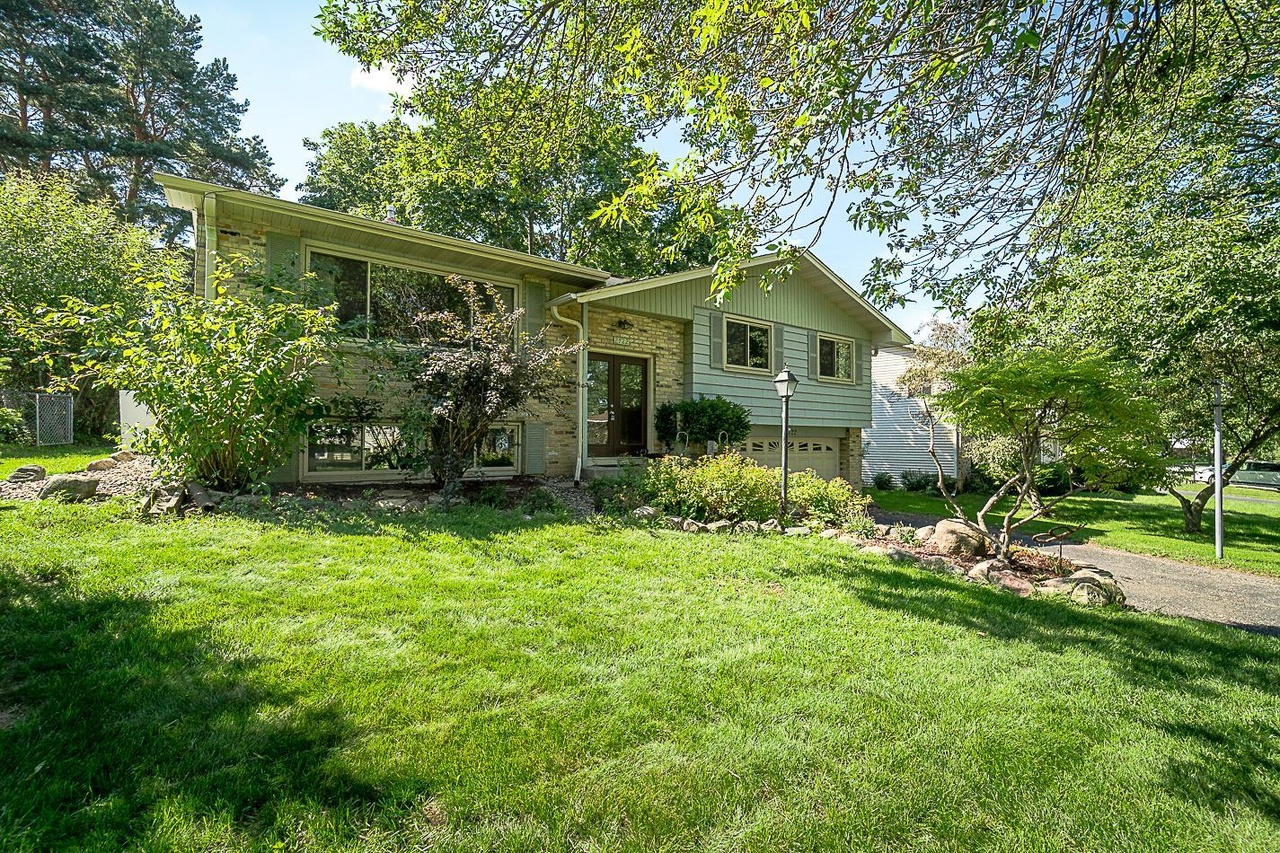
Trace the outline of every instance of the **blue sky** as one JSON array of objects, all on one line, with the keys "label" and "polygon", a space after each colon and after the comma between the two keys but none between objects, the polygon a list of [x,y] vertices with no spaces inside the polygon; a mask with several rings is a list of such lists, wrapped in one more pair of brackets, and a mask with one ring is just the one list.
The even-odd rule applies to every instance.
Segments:
[{"label": "blue sky", "polygon": [[[276,172],[287,180],[281,196],[296,199],[295,185],[305,177],[308,154],[301,142],[305,138],[317,138],[323,129],[343,121],[382,120],[391,116],[389,93],[395,82],[388,73],[362,73],[357,63],[313,34],[319,0],[177,0],[184,13],[199,15],[203,24],[204,46],[201,59],[226,58],[239,83],[239,95],[251,102],[243,123],[244,132],[262,136],[274,159]],[[882,246],[873,236],[852,230],[837,213],[827,223],[815,250],[822,259],[855,287]],[[932,306],[918,304],[889,310],[888,315],[911,335],[932,313]],[[682,153],[669,143],[655,146],[668,160]]]}]

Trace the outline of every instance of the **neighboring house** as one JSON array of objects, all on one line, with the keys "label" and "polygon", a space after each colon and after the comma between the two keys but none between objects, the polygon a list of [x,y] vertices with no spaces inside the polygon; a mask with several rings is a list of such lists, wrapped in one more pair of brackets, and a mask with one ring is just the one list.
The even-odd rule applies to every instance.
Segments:
[{"label": "neighboring house", "polygon": [[[914,361],[912,347],[904,345],[881,347],[872,362],[872,427],[864,431],[864,449],[862,463],[862,476],[867,483],[879,473],[888,473],[898,481],[903,471],[917,470],[932,474],[937,470],[929,452],[930,430],[922,415],[923,405],[921,400],[907,396],[899,385],[899,379]],[[933,428],[935,451],[947,475],[955,477],[964,463],[961,451],[961,439],[957,428],[945,423],[936,423]]]},{"label": "neighboring house", "polygon": [[[170,204],[193,213],[196,237],[196,289],[211,295],[216,258],[242,255],[291,272],[310,270],[333,290],[342,320],[368,314],[375,329],[407,322],[395,308],[394,289],[408,287],[422,293],[443,292],[448,274],[493,284],[510,304],[524,308],[527,331],[546,329],[548,341],[585,341],[585,350],[566,369],[566,380],[555,402],[518,413],[493,432],[477,460],[477,470],[494,477],[527,474],[580,477],[628,458],[661,451],[652,427],[657,405],[700,395],[721,395],[749,407],[755,429],[743,452],[774,465],[780,452],[780,403],[770,380],[786,364],[803,382],[791,404],[791,465],[858,481],[863,435],[872,419],[871,353],[874,348],[910,342],[906,335],[810,253],[797,260],[795,272],[768,296],[757,285],[761,274],[779,261],[773,255],[755,259],[746,265],[747,281],[719,306],[706,300],[714,270],[709,268],[641,280],[620,281],[606,272],[179,177],[158,175]],[[318,424],[287,470],[278,473],[279,480],[363,482],[404,477],[404,473],[387,469],[377,449],[395,436],[392,417],[386,423],[354,430]],[[323,392],[338,392],[332,376],[318,376]]]}]

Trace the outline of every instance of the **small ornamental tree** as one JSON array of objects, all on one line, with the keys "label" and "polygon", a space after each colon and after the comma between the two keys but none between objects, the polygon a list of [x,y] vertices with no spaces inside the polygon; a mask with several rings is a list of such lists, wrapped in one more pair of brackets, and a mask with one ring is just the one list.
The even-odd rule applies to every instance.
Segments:
[{"label": "small ornamental tree", "polygon": [[[1158,413],[1152,404],[1135,396],[1133,375],[1125,368],[1100,352],[1066,349],[1030,348],[1010,351],[949,372],[946,377],[947,388],[926,401],[926,411],[940,413],[967,434],[981,438],[986,447],[1005,447],[999,459],[985,460],[998,481],[997,488],[972,520],[945,487],[945,471],[932,445],[929,451],[935,462],[939,490],[957,518],[992,543],[997,558],[1007,557],[1016,529],[1049,513],[1069,495],[1125,483],[1158,482],[1164,474]],[[1072,478],[1061,494],[1036,504],[1036,472],[1048,454],[1059,459]],[[1005,498],[1012,498],[994,525],[986,519]]]},{"label": "small ornamental tree", "polygon": [[576,343],[548,346],[542,333],[532,336],[522,330],[523,309],[509,309],[492,287],[452,277],[448,282],[462,293],[462,307],[418,316],[412,326],[417,338],[404,347],[385,347],[383,356],[391,366],[389,380],[407,392],[408,401],[400,413],[400,429],[405,448],[402,463],[417,475],[428,471],[448,501],[458,492],[463,475],[474,462],[475,453],[493,426],[501,419],[533,400],[546,401],[554,387],[562,382],[562,363],[579,349]]},{"label": "small ornamental tree", "polygon": [[330,310],[307,308],[278,288],[269,294],[251,286],[223,289],[232,271],[220,268],[218,296],[210,300],[194,294],[185,278],[143,282],[140,296],[132,302],[95,304],[67,298],[64,310],[48,311],[23,332],[48,342],[71,336],[84,342],[83,349],[69,356],[74,373],[62,376],[63,383],[73,383],[88,375],[113,387],[131,390],[156,421],[136,439],[137,449],[157,457],[162,473],[177,479],[198,481],[218,489],[235,490],[257,483],[286,460],[318,410],[313,370],[330,361],[340,342],[336,319]]}]

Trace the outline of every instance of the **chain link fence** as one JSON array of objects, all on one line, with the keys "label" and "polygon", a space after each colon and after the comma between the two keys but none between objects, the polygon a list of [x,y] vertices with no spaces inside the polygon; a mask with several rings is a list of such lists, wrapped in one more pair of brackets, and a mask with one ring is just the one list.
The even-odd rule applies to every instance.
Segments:
[{"label": "chain link fence", "polygon": [[69,444],[74,441],[74,398],[70,395],[0,389],[0,406],[17,410],[21,413],[34,443],[38,446]]}]

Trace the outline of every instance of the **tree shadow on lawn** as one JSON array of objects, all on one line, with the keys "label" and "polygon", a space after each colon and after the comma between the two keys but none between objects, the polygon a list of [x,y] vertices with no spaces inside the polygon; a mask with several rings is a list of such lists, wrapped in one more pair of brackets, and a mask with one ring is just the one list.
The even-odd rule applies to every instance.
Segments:
[{"label": "tree shadow on lawn", "polygon": [[[1170,696],[1184,695],[1208,702],[1229,689],[1245,688],[1280,697],[1280,641],[1210,624],[1110,609],[1087,609],[1051,599],[1023,599],[996,590],[910,570],[873,568],[860,570],[846,581],[858,598],[872,607],[981,633],[992,639],[1028,643],[1053,654],[1077,650],[1099,659],[1111,671],[1142,690]],[[1226,814],[1246,808],[1280,825],[1280,727],[1258,719],[1249,723],[1208,715],[1194,723],[1179,718],[1145,722],[1184,743],[1184,754],[1165,767],[1163,787],[1193,802]]]},{"label": "tree shadow on lawn", "polygon": [[357,809],[377,799],[378,793],[341,772],[332,758],[353,735],[337,705],[307,705],[285,688],[259,675],[260,661],[214,642],[204,629],[175,629],[158,623],[158,603],[141,598],[80,590],[66,571],[58,567],[20,575],[12,566],[0,566],[0,847],[43,848],[83,844],[107,848],[134,846],[168,813],[229,824],[251,838],[271,831],[279,813],[304,803]]},{"label": "tree shadow on lawn", "polygon": [[539,512],[527,520],[519,509],[503,510],[482,506],[459,506],[447,511],[432,509],[405,512],[378,508],[371,503],[361,502],[352,506],[326,500],[287,500],[239,507],[233,510],[234,516],[290,530],[344,536],[388,536],[408,542],[419,542],[433,535],[445,535],[468,540],[486,540],[512,533],[573,522],[573,517],[566,512]]}]

